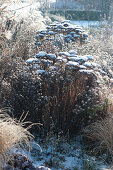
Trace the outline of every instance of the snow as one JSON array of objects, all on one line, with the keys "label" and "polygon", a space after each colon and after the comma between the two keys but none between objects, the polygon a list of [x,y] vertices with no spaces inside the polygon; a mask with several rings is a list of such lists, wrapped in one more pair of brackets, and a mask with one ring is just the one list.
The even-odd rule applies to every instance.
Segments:
[{"label": "snow", "polygon": [[41,62],[46,65],[48,65],[48,66],[53,64],[53,62],[49,60],[43,59],[42,58]]},{"label": "snow", "polygon": [[73,50],[70,50],[69,52],[71,56],[76,55],[77,55],[77,52]]},{"label": "snow", "polygon": [[43,34],[46,34],[47,32],[47,30],[41,30],[42,35]]},{"label": "snow", "polygon": [[70,66],[79,66],[79,63],[71,61],[70,61],[65,65]]},{"label": "snow", "polygon": [[64,39],[64,35],[62,34],[58,34],[59,37],[62,41]]},{"label": "snow", "polygon": [[70,34],[67,35],[68,38],[72,38],[72,35]]},{"label": "snow", "polygon": [[49,31],[48,34],[51,35],[55,35],[55,32],[51,31]]},{"label": "snow", "polygon": [[67,62],[67,59],[66,59],[62,57],[57,57],[56,60],[59,61]]},{"label": "snow", "polygon": [[40,65],[38,64],[34,64],[32,68],[35,69],[39,69],[40,67]]},{"label": "snow", "polygon": [[80,59],[79,57],[70,57],[69,60],[72,61],[78,62]]},{"label": "snow", "polygon": [[47,56],[47,53],[43,51],[42,51],[37,54],[36,55],[37,59],[39,56],[39,58],[43,58],[43,57]]},{"label": "snow", "polygon": [[87,67],[93,68],[97,67],[95,68],[100,68],[102,67],[98,64],[94,62],[85,62],[83,65]]},{"label": "snow", "polygon": [[69,58],[69,60],[74,61],[78,62],[76,61],[85,62],[89,59],[87,57],[83,56],[76,56],[78,57],[73,57]]},{"label": "snow", "polygon": [[57,25],[57,27],[63,29],[65,27],[61,24]]},{"label": "snow", "polygon": [[42,34],[39,34],[40,37],[44,37],[46,35]]},{"label": "snow", "polygon": [[79,25],[87,28],[90,27],[97,27],[102,24],[103,26],[104,22],[103,20],[103,22],[101,21],[102,22],[96,21],[92,21],[82,20],[80,21],[71,21],[71,23],[77,25],[75,24],[79,24]]},{"label": "snow", "polygon": [[79,65],[79,68],[82,69],[86,69],[86,67],[82,65]]},{"label": "snow", "polygon": [[63,55],[67,57],[70,57],[70,54],[67,52],[60,52],[59,55]]},{"label": "snow", "polygon": [[83,69],[85,70],[80,70],[80,73],[89,74],[94,73],[93,70],[89,70]]},{"label": "snow", "polygon": [[79,29],[76,29],[76,32],[81,32],[83,30]]},{"label": "snow", "polygon": [[70,32],[70,34],[75,34],[75,32]]},{"label": "snow", "polygon": [[30,58],[27,60],[26,61],[27,64],[31,64],[35,62],[35,63],[39,63],[39,60],[36,58]]},{"label": "snow", "polygon": [[63,57],[57,57],[56,60],[63,60]]},{"label": "snow", "polygon": [[85,62],[89,59],[85,56],[77,56],[79,57],[81,62]]},{"label": "snow", "polygon": [[94,60],[94,57],[90,55],[85,55],[83,56],[87,57],[88,60]]},{"label": "snow", "polygon": [[74,38],[79,38],[80,36],[81,35],[74,34],[74,36],[73,34]]},{"label": "snow", "polygon": [[46,29],[51,29],[51,27],[50,26],[46,26]]},{"label": "snow", "polygon": [[47,72],[44,70],[37,70],[38,74],[42,74]]},{"label": "snow", "polygon": [[50,66],[49,69],[53,71],[59,70],[58,69],[58,67],[52,66]]},{"label": "snow", "polygon": [[103,75],[104,75],[108,74],[104,71],[100,69],[97,70]]},{"label": "snow", "polygon": [[92,67],[92,66],[91,62],[85,62],[83,65],[87,67],[93,68]]},{"label": "snow", "polygon": [[65,39],[65,41],[66,43],[70,43],[71,42],[71,38],[69,38]]},{"label": "snow", "polygon": [[51,169],[44,166],[39,166],[38,169],[41,170],[51,170]]},{"label": "snow", "polygon": [[63,21],[61,22],[63,23],[70,23],[70,20],[65,20]]},{"label": "snow", "polygon": [[57,29],[54,30],[60,32],[61,32],[61,29],[57,28]]},{"label": "snow", "polygon": [[83,35],[82,33],[83,37],[86,37],[87,39],[88,35],[87,33],[83,33]]},{"label": "snow", "polygon": [[[93,165],[91,166],[95,168],[95,170],[111,170],[110,166],[106,165],[101,157],[97,159],[96,157],[87,155],[85,152],[81,143],[82,138],[79,136],[73,137],[75,138],[70,139],[70,141],[67,141],[67,139],[61,138],[59,143],[57,143],[57,140],[53,135],[52,140],[48,137],[45,141],[40,138],[41,137],[37,138],[36,143],[40,144],[40,145],[42,149],[42,153],[39,152],[39,149],[37,145],[33,145],[33,150],[29,154],[28,158],[30,156],[34,166],[36,167],[43,166],[49,167],[45,164],[51,165],[50,168],[53,170],[63,170],[61,169],[68,170],[76,169],[81,170],[86,170],[86,167],[84,167],[84,162],[86,162],[88,166]],[[33,155],[32,153],[33,151]]]},{"label": "snow", "polygon": [[49,53],[48,56],[50,59],[56,59],[56,55],[51,53]]}]

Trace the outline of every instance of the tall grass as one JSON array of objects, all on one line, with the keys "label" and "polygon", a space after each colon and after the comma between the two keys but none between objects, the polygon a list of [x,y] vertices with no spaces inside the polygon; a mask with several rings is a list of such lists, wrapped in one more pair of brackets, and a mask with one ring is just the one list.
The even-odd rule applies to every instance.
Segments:
[{"label": "tall grass", "polygon": [[[0,102],[1,108],[4,107],[9,96],[12,88],[12,84],[13,79],[17,77],[19,73],[23,73],[23,66],[25,59],[29,58],[32,55],[36,53],[36,49],[34,47],[34,37],[36,33],[37,30],[45,27],[45,26],[44,22],[46,22],[46,19],[43,23],[42,21],[44,20],[40,12],[35,10],[34,11],[34,7],[21,8],[22,3],[20,2],[18,5],[18,9],[20,6],[20,9],[14,12],[13,10],[9,10],[13,2],[12,1],[8,1],[2,0],[0,3],[0,8],[1,12],[0,15],[1,23],[0,38],[1,47],[0,66]],[[6,27],[8,23],[9,27]]]}]

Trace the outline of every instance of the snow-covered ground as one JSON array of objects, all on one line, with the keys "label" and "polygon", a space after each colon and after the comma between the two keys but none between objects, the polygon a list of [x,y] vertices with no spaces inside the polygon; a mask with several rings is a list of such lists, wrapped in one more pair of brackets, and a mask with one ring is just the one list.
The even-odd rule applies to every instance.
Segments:
[{"label": "snow-covered ground", "polygon": [[[75,137],[72,139],[66,139],[62,138],[57,139],[53,136],[43,139],[38,137],[36,141],[36,143],[32,144],[32,148],[31,152],[27,153],[27,152],[23,154],[27,154],[28,158],[32,161],[34,166],[37,167],[43,166],[51,168],[51,170],[88,170],[89,168],[92,170],[111,170],[112,168],[104,162],[104,158],[98,158],[98,159],[93,156],[90,156],[85,152],[83,147],[81,143],[81,137],[79,136]],[[40,146],[40,147],[37,145],[38,143]],[[40,148],[41,146],[41,150]]]},{"label": "snow-covered ground", "polygon": [[72,24],[74,24],[82,26],[87,28],[91,27],[95,27],[96,29],[96,27],[104,25],[106,23],[103,21],[90,21],[86,20],[82,20],[80,21],[71,21]]}]

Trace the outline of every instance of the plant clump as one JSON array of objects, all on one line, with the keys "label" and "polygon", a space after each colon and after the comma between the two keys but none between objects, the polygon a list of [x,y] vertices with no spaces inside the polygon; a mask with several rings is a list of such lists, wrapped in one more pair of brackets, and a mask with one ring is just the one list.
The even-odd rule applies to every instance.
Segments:
[{"label": "plant clump", "polygon": [[10,104],[12,105],[12,108],[18,108],[20,113],[29,111],[30,118],[33,117],[32,119],[39,121],[43,123],[46,130],[49,130],[50,126],[49,122],[51,117],[54,125],[54,129],[58,132],[62,129],[66,133],[68,130],[75,131],[90,123],[92,121],[96,120],[100,117],[106,115],[108,105],[105,101],[106,98],[102,98],[99,92],[104,82],[103,78],[103,74],[107,74],[101,70],[102,69],[100,65],[94,62],[94,57],[89,55],[81,56],[77,55],[77,52],[73,50],[69,51],[70,52],[63,51],[56,53],[48,53],[44,51],[41,51],[31,58],[25,61],[24,73],[20,74],[15,81],[13,85],[13,90],[11,96]]},{"label": "plant clump", "polygon": [[32,141],[33,137],[29,131],[28,130],[30,126],[29,126],[26,128],[24,128],[24,127],[26,123],[23,123],[23,121],[17,121],[16,119],[12,119],[9,115],[1,112],[0,117],[0,167],[3,167],[5,163],[9,160],[11,155],[10,150],[15,148],[17,148],[15,147],[24,149],[26,144],[27,147],[30,147],[29,142]]}]

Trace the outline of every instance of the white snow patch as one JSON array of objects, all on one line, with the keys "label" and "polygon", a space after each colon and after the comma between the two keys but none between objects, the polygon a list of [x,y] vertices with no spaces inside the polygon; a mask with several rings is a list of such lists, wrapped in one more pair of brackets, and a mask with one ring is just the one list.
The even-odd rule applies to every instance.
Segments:
[{"label": "white snow patch", "polygon": [[72,61],[70,61],[65,65],[70,66],[79,66],[79,63]]},{"label": "white snow patch", "polygon": [[44,70],[37,70],[38,74],[42,74],[47,72]]},{"label": "white snow patch", "polygon": [[69,60],[74,61],[78,62],[76,61],[85,62],[89,59],[87,57],[83,56],[79,56],[75,57],[70,57]]},{"label": "white snow patch", "polygon": [[90,68],[100,68],[102,67],[98,64],[94,62],[85,62],[83,65]]},{"label": "white snow patch", "polygon": [[73,50],[70,50],[69,52],[71,57],[73,57],[77,55],[77,52]]},{"label": "white snow patch", "polygon": [[39,63],[39,60],[36,58],[30,58],[27,60],[26,61],[27,64],[31,64],[35,62],[35,63]]},{"label": "white snow patch", "polygon": [[47,56],[47,53],[43,51],[42,51],[37,54],[36,55],[37,59],[39,56],[39,58],[43,58],[43,57]]},{"label": "white snow patch", "polygon": [[51,59],[56,59],[56,55],[54,54],[50,54],[52,53],[48,54],[48,57]]},{"label": "white snow patch", "polygon": [[89,74],[94,73],[93,70],[87,70],[83,69],[85,70],[80,70],[80,73]]},{"label": "white snow patch", "polygon": [[94,57],[90,55],[85,55],[83,56],[87,57],[88,60],[94,60]]},{"label": "white snow patch", "polygon": [[82,65],[79,65],[79,68],[82,69],[86,69],[86,67]]},{"label": "white snow patch", "polygon": [[70,54],[67,52],[60,52],[59,55],[63,55],[67,57],[70,57]]}]

